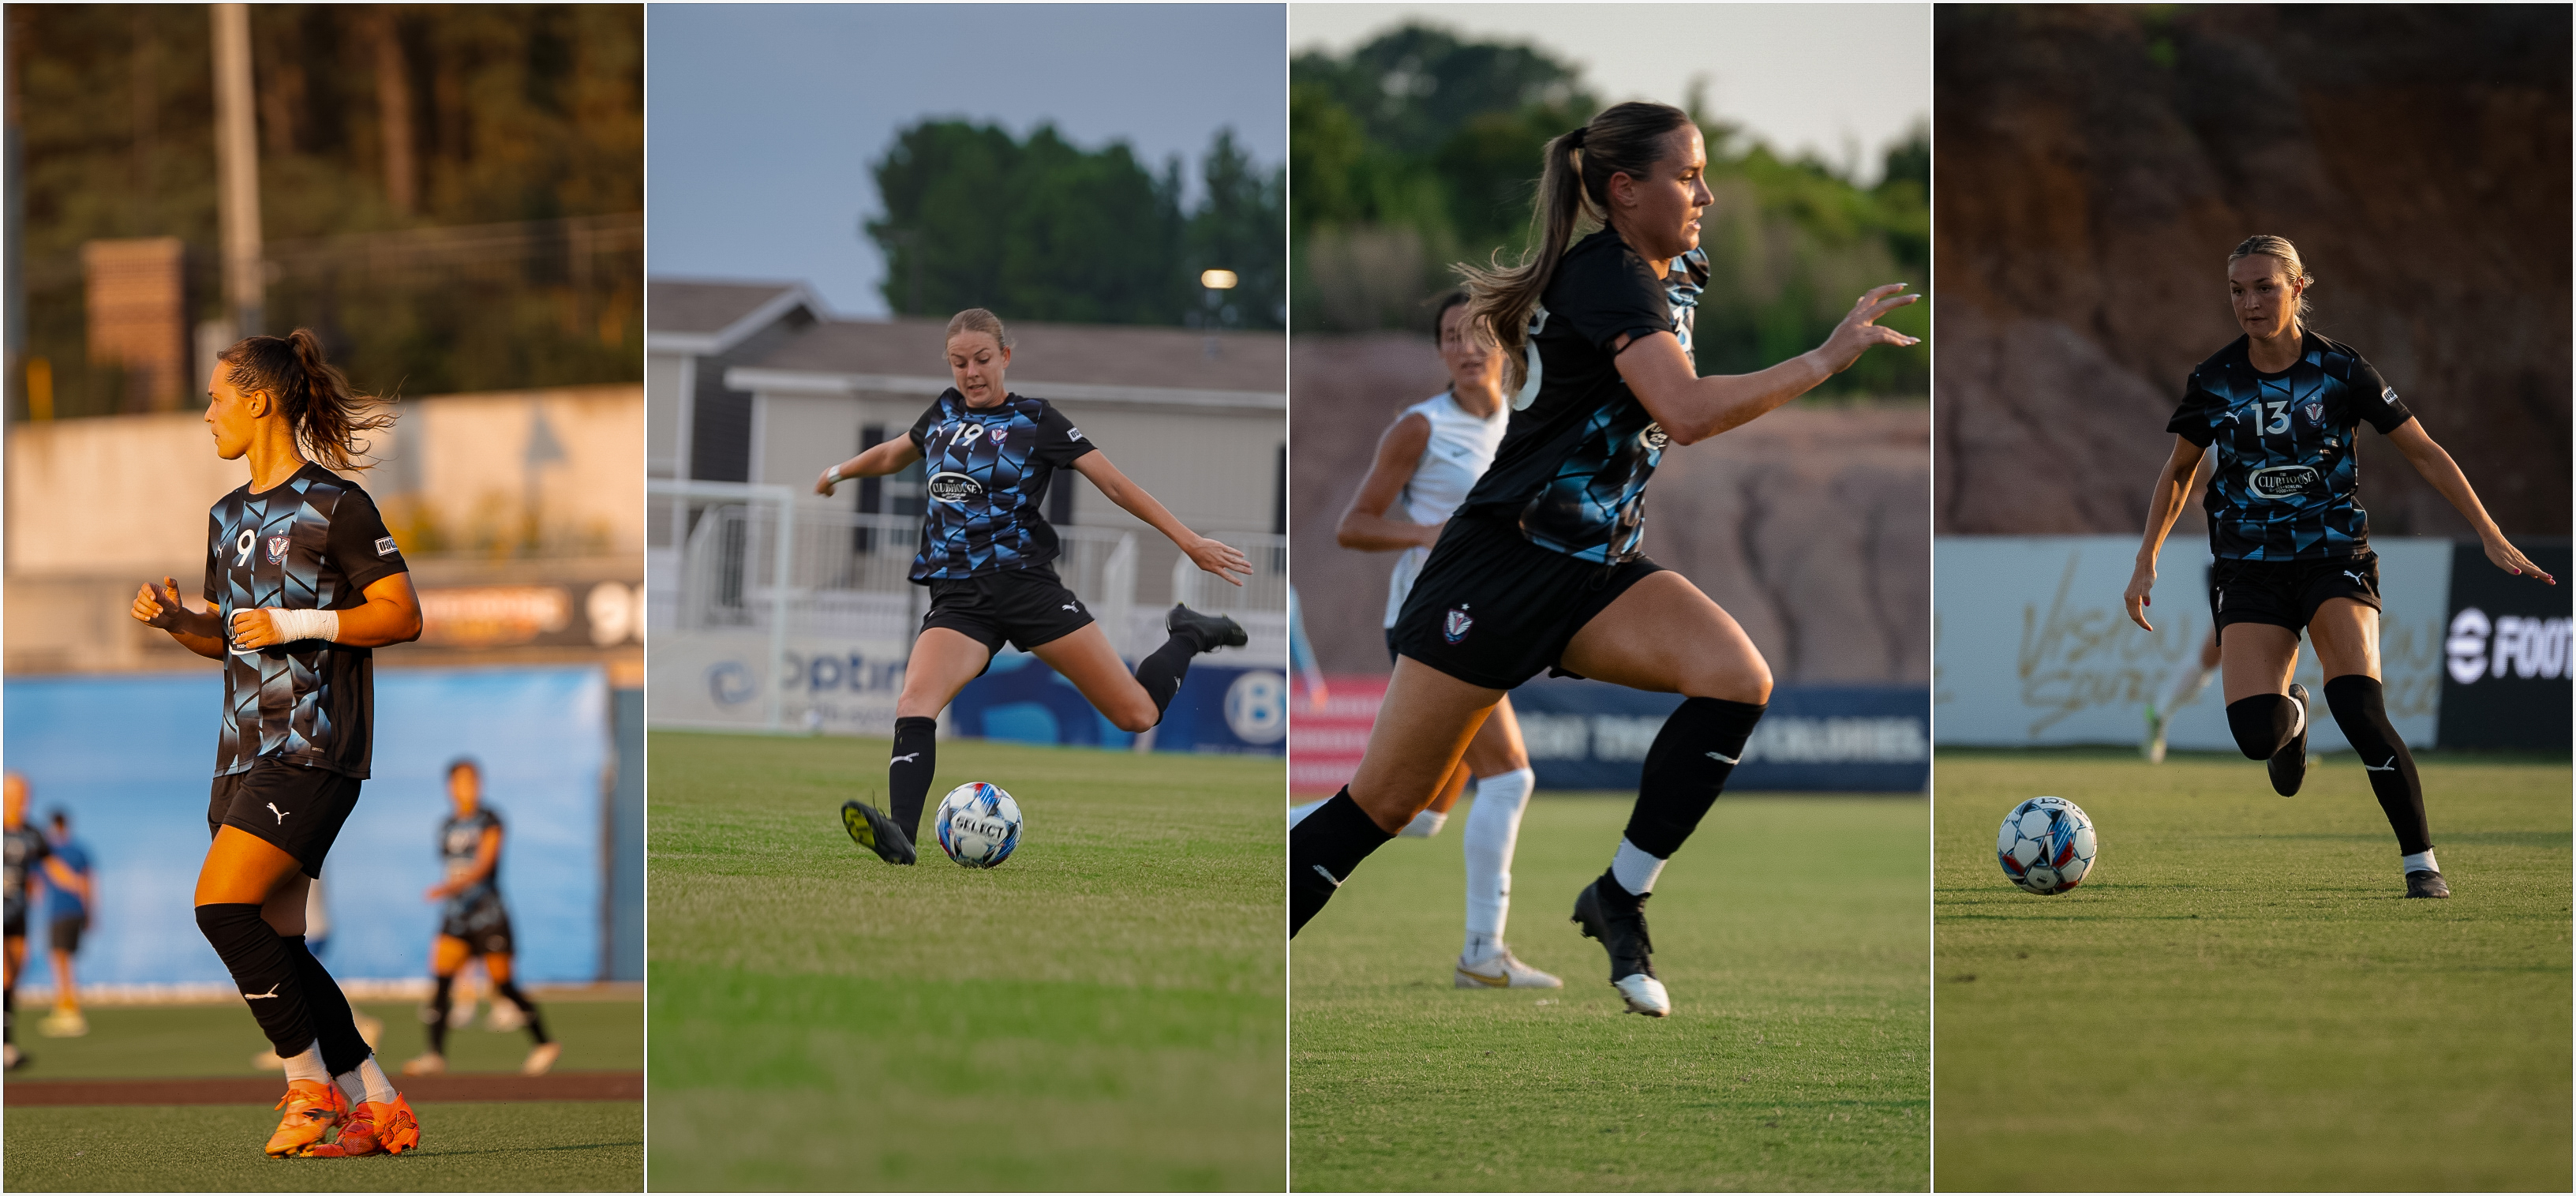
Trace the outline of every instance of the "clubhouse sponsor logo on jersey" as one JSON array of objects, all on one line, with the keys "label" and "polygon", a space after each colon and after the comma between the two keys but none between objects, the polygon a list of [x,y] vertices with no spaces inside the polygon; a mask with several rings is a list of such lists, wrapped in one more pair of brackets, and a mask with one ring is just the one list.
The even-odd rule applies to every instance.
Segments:
[{"label": "clubhouse sponsor logo on jersey", "polygon": [[2318,484],[2320,476],[2315,468],[2304,465],[2281,465],[2256,469],[2247,476],[2248,491],[2257,498],[2282,499],[2305,493]]},{"label": "clubhouse sponsor logo on jersey", "polygon": [[1472,629],[1473,619],[1464,606],[1452,608],[1445,613],[1442,628],[1444,637],[1448,643],[1455,644],[1462,642]]},{"label": "clubhouse sponsor logo on jersey", "polygon": [[928,491],[931,497],[937,500],[958,505],[981,497],[986,493],[983,484],[967,474],[952,472],[942,472],[929,478]]},{"label": "clubhouse sponsor logo on jersey", "polygon": [[266,560],[274,565],[283,561],[291,543],[290,537],[285,535],[277,535],[266,538]]}]

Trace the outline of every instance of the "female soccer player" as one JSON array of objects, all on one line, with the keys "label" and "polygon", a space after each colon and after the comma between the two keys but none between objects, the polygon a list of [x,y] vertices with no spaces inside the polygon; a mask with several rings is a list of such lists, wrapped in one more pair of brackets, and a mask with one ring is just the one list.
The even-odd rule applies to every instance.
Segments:
[{"label": "female soccer player", "polygon": [[447,767],[447,784],[454,813],[441,825],[438,840],[447,878],[427,891],[426,899],[443,903],[440,928],[433,942],[431,965],[436,987],[431,1004],[422,1010],[429,1037],[429,1051],[404,1063],[404,1075],[442,1074],[455,978],[469,960],[480,956],[497,996],[509,1000],[523,1015],[534,1045],[521,1070],[526,1075],[544,1075],[560,1055],[562,1046],[549,1038],[536,1005],[512,982],[514,941],[509,914],[498,890],[497,870],[505,832],[497,812],[480,802],[481,769],[474,759],[459,757]]},{"label": "female soccer player", "polygon": [[[1469,320],[1469,296],[1461,290],[1445,297],[1435,316],[1440,354],[1451,379],[1446,391],[1407,408],[1381,437],[1371,469],[1341,520],[1336,539],[1344,549],[1402,552],[1391,576],[1384,619],[1390,656],[1396,657],[1395,630],[1403,605],[1443,527],[1492,460],[1509,422],[1502,386],[1502,358]],[[1520,962],[1504,942],[1513,849],[1534,780],[1508,696],[1496,702],[1431,803],[1402,832],[1433,835],[1474,775],[1477,791],[1462,838],[1467,880],[1465,941],[1452,982],[1459,988],[1559,988],[1561,979]]]},{"label": "female soccer player", "polygon": [[1039,512],[1054,471],[1070,465],[1113,502],[1169,537],[1200,568],[1239,586],[1252,567],[1242,552],[1190,530],[1113,466],[1082,432],[1045,400],[1011,394],[1004,384],[1013,344],[999,317],[978,307],[958,313],[948,324],[945,345],[954,384],[926,409],[905,438],[885,442],[823,472],[814,489],[828,497],[840,481],[893,474],[926,460],[930,499],[911,579],[930,588],[931,604],[907,665],[889,768],[890,814],[853,800],[843,806],[844,824],[853,838],[892,864],[914,864],[920,817],[934,776],[936,717],[1007,641],[1045,661],[1121,730],[1140,732],[1155,726],[1180,686],[1193,655],[1248,642],[1236,621],[1175,606],[1166,619],[1169,640],[1130,672],[1082,604],[1052,569],[1060,541]]},{"label": "female soccer player", "polygon": [[264,1149],[270,1156],[400,1153],[419,1143],[417,1119],[373,1058],[339,986],[308,951],[303,937],[307,893],[369,773],[372,742],[372,649],[417,639],[422,617],[406,564],[366,491],[333,471],[361,469],[359,434],[392,423],[326,362],[315,335],[300,328],[286,338],[255,336],[224,350],[211,375],[206,416],[219,458],[249,460],[250,480],[212,508],[203,595],[213,610],[190,610],[171,578],[139,587],[130,614],[200,655],[224,662],[226,693],[208,823],[213,840],[194,891],[197,920],[275,1048],[289,1079],[284,1118]]},{"label": "female soccer player", "polygon": [[2363,762],[2370,784],[2399,841],[2407,898],[2448,898],[2450,892],[2435,858],[2416,767],[2385,714],[2379,653],[2377,557],[2367,546],[2367,514],[2357,503],[2356,427],[2368,422],[2476,528],[2489,560],[2510,573],[2555,583],[2504,538],[2451,458],[2430,437],[2379,373],[2354,350],[2304,327],[2312,281],[2293,243],[2279,236],[2257,235],[2240,242],[2228,259],[2227,282],[2242,336],[2194,368],[2168,429],[2177,439],[2156,486],[2125,604],[2131,619],[2146,630],[2157,557],[2202,457],[2215,445],[2218,454],[2205,500],[2213,557],[2208,584],[2231,731],[2248,758],[2267,760],[2272,785],[2283,797],[2297,794],[2306,771],[2309,694],[2292,680],[2303,627],[2319,658],[2329,710]]},{"label": "female soccer player", "polygon": [[[1688,581],[1641,557],[1644,488],[1667,445],[1697,443],[1775,409],[1848,367],[1872,346],[1918,343],[1873,321],[1914,299],[1892,283],[1863,295],[1821,347],[1752,375],[1698,377],[1691,354],[1692,310],[1708,275],[1697,223],[1709,203],[1703,137],[1680,108],[1635,101],[1614,106],[1548,144],[1536,208],[1543,246],[1517,266],[1465,267],[1471,323],[1496,335],[1515,409],[1496,457],[1445,527],[1404,604],[1394,632],[1399,657],[1362,763],[1349,786],[1291,831],[1291,933],[1317,913],[1356,865],[1429,803],[1503,693],[1547,669],[1685,697],[1649,748],[1636,807],[1609,869],[1575,900],[1575,920],[1609,951],[1612,983],[1631,1011],[1662,1017],[1671,1000],[1653,971],[1642,905],[1663,865],[1713,803],[1764,708],[1772,683],[1767,664],[1736,622]],[[1588,214],[1604,227],[1575,243],[1576,220]]]}]

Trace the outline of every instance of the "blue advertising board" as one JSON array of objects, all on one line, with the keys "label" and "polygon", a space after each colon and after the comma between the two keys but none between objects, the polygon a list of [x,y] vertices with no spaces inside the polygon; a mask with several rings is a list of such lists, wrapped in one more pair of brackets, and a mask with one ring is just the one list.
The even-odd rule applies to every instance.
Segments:
[{"label": "blue advertising board", "polygon": [[[1129,748],[1135,737],[1111,725],[1067,680],[1032,655],[1009,650],[995,656],[987,673],[965,686],[946,713],[949,734],[1032,743]],[[1154,735],[1153,751],[1284,755],[1287,738],[1288,687],[1284,673],[1272,668],[1228,666],[1202,661],[1194,663]]]},{"label": "blue advertising board", "polygon": [[[1923,792],[1929,780],[1929,690],[1915,687],[1783,687],[1776,690],[1727,787],[1732,791]],[[1546,677],[1520,686],[1511,695],[1540,789],[1633,790],[1638,785],[1647,752],[1681,695],[1649,693],[1582,679]]]}]

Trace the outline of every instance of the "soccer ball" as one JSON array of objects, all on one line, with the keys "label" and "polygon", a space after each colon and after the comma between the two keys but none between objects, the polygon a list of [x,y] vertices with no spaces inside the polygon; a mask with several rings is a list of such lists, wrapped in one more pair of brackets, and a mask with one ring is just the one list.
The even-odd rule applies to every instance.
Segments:
[{"label": "soccer ball", "polygon": [[2003,820],[1997,842],[1998,861],[2007,878],[2026,891],[2042,895],[2057,895],[2079,886],[2097,857],[2098,845],[2091,818],[2075,804],[2061,797],[2041,796],[2020,803]]},{"label": "soccer ball", "polygon": [[949,792],[940,803],[935,816],[936,839],[947,855],[961,866],[987,869],[1002,864],[1018,845],[1022,822],[1021,812],[1013,798],[998,786],[982,782],[970,782]]}]

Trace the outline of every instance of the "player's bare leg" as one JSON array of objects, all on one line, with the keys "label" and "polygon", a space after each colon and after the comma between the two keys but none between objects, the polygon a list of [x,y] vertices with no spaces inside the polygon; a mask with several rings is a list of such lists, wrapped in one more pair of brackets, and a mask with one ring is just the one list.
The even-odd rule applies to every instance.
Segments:
[{"label": "player's bare leg", "polygon": [[1292,937],[1323,907],[1354,868],[1431,803],[1462,758],[1468,744],[1504,691],[1471,685],[1406,656],[1398,659],[1362,760],[1351,783],[1291,828],[1290,919]]},{"label": "player's bare leg", "polygon": [[434,987],[431,999],[420,1010],[427,1037],[427,1051],[402,1064],[403,1075],[439,1075],[447,1071],[444,1050],[447,1037],[452,1027],[454,984],[472,954],[470,945],[462,938],[441,934],[433,939],[430,964]]},{"label": "player's bare leg", "polygon": [[2311,700],[2304,686],[2292,680],[2299,651],[2298,632],[2274,624],[2238,623],[2227,626],[2221,636],[2223,686],[2231,732],[2247,758],[2266,760],[2270,781],[2281,796],[2293,796],[2300,790],[2306,769]]},{"label": "player's bare leg", "polygon": [[532,1049],[522,1067],[522,1074],[533,1076],[545,1074],[560,1056],[563,1047],[548,1036],[541,1013],[533,1001],[523,993],[514,981],[514,957],[508,953],[487,953],[483,956],[484,966],[498,996],[508,1000],[521,1013],[532,1040]]},{"label": "player's bare leg", "polygon": [[1163,710],[1119,657],[1099,624],[1093,623],[1034,648],[1030,652],[1069,682],[1117,728],[1139,734],[1159,723]]}]

